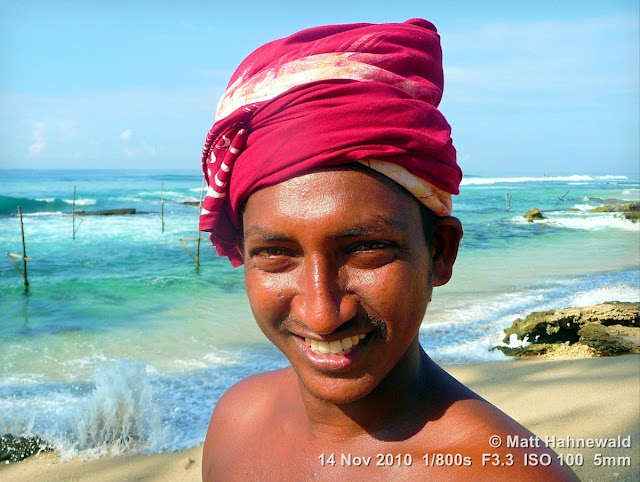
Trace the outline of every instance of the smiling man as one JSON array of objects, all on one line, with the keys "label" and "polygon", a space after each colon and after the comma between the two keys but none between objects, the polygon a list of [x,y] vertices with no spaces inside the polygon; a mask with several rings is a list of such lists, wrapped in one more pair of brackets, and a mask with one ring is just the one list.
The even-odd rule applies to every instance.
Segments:
[{"label": "smiling man", "polygon": [[444,88],[439,36],[431,23],[418,19],[399,24],[357,24],[313,28],[270,43],[253,52],[236,70],[219,105],[203,151],[203,167],[209,186],[201,217],[201,230],[209,231],[217,252],[238,266],[244,263],[247,294],[260,330],[288,357],[292,367],[251,377],[232,387],[217,403],[206,438],[203,457],[204,480],[333,480],[343,475],[359,480],[405,480],[410,477],[465,480],[490,478],[567,480],[573,476],[557,464],[528,463],[552,456],[544,447],[491,447],[491,436],[529,438],[531,433],[465,387],[432,362],[419,344],[418,332],[434,287],[449,282],[462,233],[460,222],[451,216],[451,194],[457,194],[461,177],[447,122],[437,108]]}]

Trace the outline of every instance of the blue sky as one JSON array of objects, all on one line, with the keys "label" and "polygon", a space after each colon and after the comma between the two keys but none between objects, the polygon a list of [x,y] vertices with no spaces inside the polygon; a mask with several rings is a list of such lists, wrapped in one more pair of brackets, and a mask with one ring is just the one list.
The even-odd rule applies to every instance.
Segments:
[{"label": "blue sky", "polygon": [[150,1],[0,1],[0,168],[126,168],[199,169],[199,156],[203,139],[212,122],[215,106],[237,64],[258,45],[310,26],[335,23],[403,21],[418,16],[434,22],[442,37],[445,71],[445,91],[441,109],[451,124],[460,165],[467,174],[535,174],[624,173],[639,174],[639,54],[639,5],[637,1],[430,1],[326,0],[309,7],[299,1],[189,2]]}]

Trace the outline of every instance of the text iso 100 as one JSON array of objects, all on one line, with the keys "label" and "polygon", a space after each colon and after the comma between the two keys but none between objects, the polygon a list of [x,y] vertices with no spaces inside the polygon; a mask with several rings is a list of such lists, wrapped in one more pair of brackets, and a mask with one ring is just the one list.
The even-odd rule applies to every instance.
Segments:
[{"label": "text iso 100", "polygon": [[429,454],[425,454],[423,457],[426,466],[439,467],[451,467],[455,466],[459,467],[464,466],[471,466],[472,462],[471,457],[462,455],[458,453],[454,454],[446,453],[433,453]]}]

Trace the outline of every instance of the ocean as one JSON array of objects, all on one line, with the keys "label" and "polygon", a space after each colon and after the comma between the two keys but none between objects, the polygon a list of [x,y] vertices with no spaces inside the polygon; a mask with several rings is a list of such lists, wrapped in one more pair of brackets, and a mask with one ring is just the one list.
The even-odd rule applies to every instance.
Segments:
[{"label": "ocean", "polygon": [[[22,253],[18,205],[22,207],[30,285],[27,293],[21,276],[8,257],[0,264],[0,435],[39,436],[66,458],[174,451],[202,443],[210,415],[220,395],[235,382],[251,374],[286,366],[287,360],[265,339],[253,320],[244,289],[242,268],[234,269],[203,241],[199,270],[179,239],[197,237],[198,208],[182,203],[199,201],[202,175],[195,171],[110,171],[0,170],[0,245],[5,252]],[[610,199],[640,201],[640,181],[636,175],[571,175],[563,176],[484,177],[467,175],[454,202],[454,214],[462,220],[465,233],[451,283],[436,289],[419,335],[426,350],[439,364],[479,363],[507,359],[502,353],[491,348],[502,343],[502,330],[530,312],[612,301],[640,301],[640,227],[612,212],[590,212]],[[75,210],[137,209],[135,215],[75,217],[75,240],[71,212],[75,186]],[[521,216],[532,208],[539,208],[549,219],[530,223]],[[193,253],[196,242],[184,241]],[[161,207],[164,211],[164,234],[162,230]]]}]

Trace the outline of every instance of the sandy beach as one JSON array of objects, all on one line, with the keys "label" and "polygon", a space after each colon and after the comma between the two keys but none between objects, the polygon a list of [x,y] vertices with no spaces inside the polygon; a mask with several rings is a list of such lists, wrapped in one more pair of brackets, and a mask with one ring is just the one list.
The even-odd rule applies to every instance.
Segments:
[{"label": "sandy beach", "polygon": [[[583,481],[618,480],[638,480],[640,473],[640,356],[630,355],[621,357],[540,361],[524,361],[518,360],[470,365],[457,365],[446,367],[447,371],[528,428],[543,440],[555,441],[555,449]],[[21,462],[3,465],[0,469],[0,479],[9,481],[60,480],[142,480],[165,481],[200,480],[201,447],[196,447],[185,451],[149,456],[144,455],[109,457],[88,461],[61,461],[54,453],[44,453]],[[610,438],[619,448],[576,447],[582,438],[587,445]]]}]

